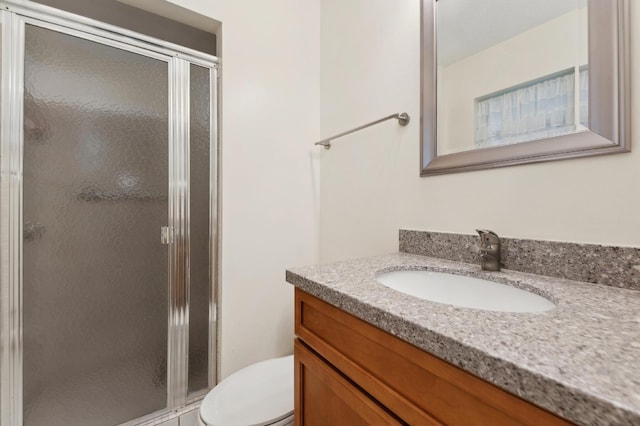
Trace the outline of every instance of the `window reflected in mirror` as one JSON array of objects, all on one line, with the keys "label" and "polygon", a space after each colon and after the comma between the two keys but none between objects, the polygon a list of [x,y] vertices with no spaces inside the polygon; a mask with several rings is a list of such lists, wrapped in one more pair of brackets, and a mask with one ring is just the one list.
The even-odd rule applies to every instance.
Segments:
[{"label": "window reflected in mirror", "polygon": [[515,144],[589,130],[589,86],[588,5],[586,0],[438,0],[437,8],[437,156],[479,149]]}]

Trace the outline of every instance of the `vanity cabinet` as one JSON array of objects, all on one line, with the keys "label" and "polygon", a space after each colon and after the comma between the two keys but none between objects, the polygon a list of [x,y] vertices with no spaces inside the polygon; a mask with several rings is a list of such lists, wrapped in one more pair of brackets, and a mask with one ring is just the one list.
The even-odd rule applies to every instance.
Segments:
[{"label": "vanity cabinet", "polygon": [[433,425],[569,425],[570,423],[501,389],[415,347],[297,288],[295,294],[295,332],[297,336],[295,344],[295,425],[382,425],[386,424]]}]

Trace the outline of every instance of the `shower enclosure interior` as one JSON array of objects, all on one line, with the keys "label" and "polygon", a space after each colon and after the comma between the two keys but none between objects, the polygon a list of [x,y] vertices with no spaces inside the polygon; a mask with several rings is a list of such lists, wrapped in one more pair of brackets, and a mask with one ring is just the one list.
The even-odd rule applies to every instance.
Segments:
[{"label": "shower enclosure interior", "polygon": [[1,15],[0,188],[1,369],[0,426],[110,425],[149,422],[175,412],[203,396],[216,381],[217,169],[216,112],[217,58],[51,9],[19,2],[3,2]]}]

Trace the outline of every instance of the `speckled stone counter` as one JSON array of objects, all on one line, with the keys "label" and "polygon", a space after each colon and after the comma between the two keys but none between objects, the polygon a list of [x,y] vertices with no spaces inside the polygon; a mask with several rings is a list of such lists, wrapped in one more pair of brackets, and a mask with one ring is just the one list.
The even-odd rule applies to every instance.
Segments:
[{"label": "speckled stone counter", "polygon": [[[631,290],[512,271],[490,272],[481,271],[478,265],[401,253],[315,266],[293,268],[287,271],[286,280],[295,286],[345,311],[520,397],[576,423],[587,425],[640,425],[640,291]],[[556,303],[557,307],[547,312],[532,314],[492,312],[451,306],[427,301],[395,291],[375,281],[376,273],[403,269],[424,269],[450,272],[487,279],[525,289],[546,297]]]},{"label": "speckled stone counter", "polygon": [[[622,288],[640,290],[640,248],[609,246],[551,241],[519,239],[501,237],[502,267],[508,269],[524,272],[606,285]],[[478,243],[478,235],[473,235],[432,232],[400,229],[399,234],[399,252],[472,263],[478,261],[478,256],[468,249],[468,245]]]}]

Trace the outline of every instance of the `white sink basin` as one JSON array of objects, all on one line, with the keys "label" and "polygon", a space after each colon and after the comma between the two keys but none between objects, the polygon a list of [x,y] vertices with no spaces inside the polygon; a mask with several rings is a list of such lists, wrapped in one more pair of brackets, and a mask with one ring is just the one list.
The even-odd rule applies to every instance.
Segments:
[{"label": "white sink basin", "polygon": [[476,278],[446,273],[421,270],[402,270],[380,274],[376,277],[377,281],[388,287],[406,294],[431,301],[460,307],[480,309],[489,311],[531,313],[547,311],[555,307],[554,303],[536,294],[503,284]]}]

